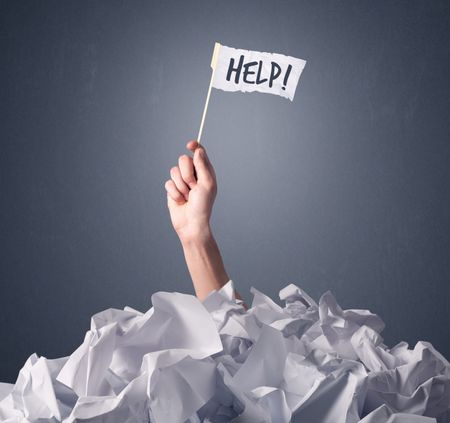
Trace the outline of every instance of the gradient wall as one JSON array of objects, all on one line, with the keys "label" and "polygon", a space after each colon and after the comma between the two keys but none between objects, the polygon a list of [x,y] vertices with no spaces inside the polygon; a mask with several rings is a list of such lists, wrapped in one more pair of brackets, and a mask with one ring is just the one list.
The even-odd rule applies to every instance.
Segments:
[{"label": "gradient wall", "polygon": [[0,286],[0,381],[14,381],[21,366],[32,352],[52,358],[70,354],[82,341],[92,315],[106,308],[130,306],[144,311],[150,307],[152,292],[164,290],[194,293],[179,244],[169,220],[164,183],[189,139],[196,138],[210,77],[210,59],[215,40],[232,47],[282,53],[307,60],[293,103],[275,95],[213,92],[202,140],[216,169],[219,186],[212,224],[229,274],[249,302],[251,285],[276,299],[280,288],[295,282],[316,299],[330,289],[344,308],[368,308],[386,320],[385,341],[389,346],[406,339],[413,346],[417,340],[429,340],[449,358],[450,354],[449,306],[450,302],[450,48],[450,7],[447,1],[179,1],[0,1],[0,132],[1,235]]}]

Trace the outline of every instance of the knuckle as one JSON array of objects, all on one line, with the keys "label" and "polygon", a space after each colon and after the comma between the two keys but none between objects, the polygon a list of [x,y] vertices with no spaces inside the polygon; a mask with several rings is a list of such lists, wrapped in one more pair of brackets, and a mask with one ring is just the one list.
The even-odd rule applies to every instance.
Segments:
[{"label": "knuckle", "polygon": [[214,190],[216,187],[216,185],[213,179],[208,177],[204,179],[204,184],[205,188],[209,189],[210,190]]},{"label": "knuckle", "polygon": [[191,173],[187,173],[189,174],[186,174],[184,178],[186,182],[191,183],[191,182],[195,182],[196,181],[194,175]]},{"label": "knuckle", "polygon": [[169,193],[169,194],[172,198],[173,200],[178,201],[179,201],[182,196],[177,190],[171,190]]},{"label": "knuckle", "polygon": [[189,188],[184,184],[181,188],[180,190],[183,194],[187,195],[189,192]]}]

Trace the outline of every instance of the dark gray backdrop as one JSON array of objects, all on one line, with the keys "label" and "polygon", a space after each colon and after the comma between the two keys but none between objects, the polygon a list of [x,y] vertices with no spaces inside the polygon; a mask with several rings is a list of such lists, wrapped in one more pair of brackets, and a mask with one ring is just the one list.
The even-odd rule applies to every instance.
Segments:
[{"label": "dark gray backdrop", "polygon": [[385,342],[390,345],[400,341],[428,340],[449,357],[450,239],[450,54],[450,10],[448,1],[154,1],[0,1],[1,111],[0,181],[1,185],[1,262],[0,381],[13,381],[27,357],[34,352],[51,358],[70,354],[83,340],[91,315],[106,308],[130,306],[146,311],[153,291],[164,290],[193,293],[180,246],[169,220],[164,183],[188,140],[197,135],[210,76],[209,64],[215,40],[233,47],[288,54],[308,60],[293,102],[272,95],[231,93],[213,90],[203,141],[216,168],[219,186],[212,223],[228,272],[248,302],[252,285],[276,299],[280,288],[295,282],[316,298],[330,289],[344,308],[369,308],[386,320]]}]

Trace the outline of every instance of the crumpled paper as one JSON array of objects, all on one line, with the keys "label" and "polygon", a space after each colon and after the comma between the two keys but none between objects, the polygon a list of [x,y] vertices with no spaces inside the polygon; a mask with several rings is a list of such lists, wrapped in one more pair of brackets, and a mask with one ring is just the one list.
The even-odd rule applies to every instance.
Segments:
[{"label": "crumpled paper", "polygon": [[212,292],[202,303],[194,296],[175,292],[157,292],[151,296],[152,306],[145,314],[131,308],[105,310],[93,316],[83,343],[68,357],[49,359],[32,354],[20,371],[15,385],[0,384],[0,421],[11,423],[45,422],[158,423],[281,423],[296,422],[319,423],[450,423],[450,364],[429,342],[418,342],[412,350],[404,341],[389,349],[380,335],[385,325],[379,317],[366,310],[342,310],[330,292],[324,293],[318,304],[301,289],[291,283],[280,291],[281,306],[255,288],[250,288],[254,296],[250,309],[246,311],[241,300],[236,299],[233,281],[229,280],[220,290]]}]

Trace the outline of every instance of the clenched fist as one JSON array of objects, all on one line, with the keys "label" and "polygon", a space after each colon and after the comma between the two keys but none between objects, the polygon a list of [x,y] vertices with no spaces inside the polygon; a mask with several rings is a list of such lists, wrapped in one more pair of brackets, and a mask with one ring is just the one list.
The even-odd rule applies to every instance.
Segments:
[{"label": "clenched fist", "polygon": [[167,192],[167,201],[172,224],[176,232],[182,241],[189,240],[204,236],[210,232],[210,228],[209,223],[214,201],[217,193],[217,188],[216,177],[214,169],[208,158],[205,148],[196,141],[189,141],[186,146],[188,150],[193,151],[193,157],[186,154],[179,156],[178,165],[170,169],[170,179],[165,182],[165,188]]}]

